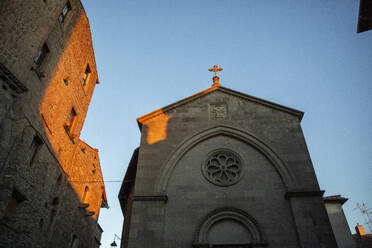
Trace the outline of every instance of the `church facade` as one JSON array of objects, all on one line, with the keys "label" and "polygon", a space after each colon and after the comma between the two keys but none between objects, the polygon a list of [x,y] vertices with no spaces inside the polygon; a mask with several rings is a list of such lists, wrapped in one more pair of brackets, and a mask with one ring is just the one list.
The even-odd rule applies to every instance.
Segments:
[{"label": "church facade", "polygon": [[119,194],[119,198],[124,216],[124,221],[121,247],[130,248],[157,247],[162,248],[187,247],[284,247],[290,248],[337,247],[322,197],[324,192],[320,190],[301,128],[302,112],[235,91],[221,86],[216,75],[213,86],[192,96],[155,111],[137,119],[141,133],[140,147],[134,151]]}]

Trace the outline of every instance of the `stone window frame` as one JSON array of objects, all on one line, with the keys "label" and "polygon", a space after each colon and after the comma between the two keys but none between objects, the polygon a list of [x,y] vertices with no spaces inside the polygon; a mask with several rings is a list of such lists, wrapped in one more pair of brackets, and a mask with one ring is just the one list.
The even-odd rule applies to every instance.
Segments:
[{"label": "stone window frame", "polygon": [[70,1],[68,0],[62,9],[58,17],[58,20],[60,24],[64,23],[64,21],[67,15],[72,9],[72,7]]},{"label": "stone window frame", "polygon": [[76,123],[78,114],[77,113],[74,107],[71,107],[70,113],[69,114],[64,125],[63,125],[66,132],[69,137],[74,144],[74,139],[78,136],[72,132]]},{"label": "stone window frame", "polygon": [[84,92],[87,88],[87,86],[89,82],[92,72],[91,68],[90,67],[89,63],[88,62],[86,68],[85,66],[85,70],[84,72],[81,80],[81,84],[84,90]]},{"label": "stone window frame", "polygon": [[31,141],[29,153],[27,157],[27,161],[29,161],[29,165],[31,166],[35,165],[34,164],[37,160],[37,156],[44,143],[43,139],[36,133],[33,138],[32,143]]},{"label": "stone window frame", "polygon": [[[244,174],[244,164],[245,164],[241,156],[236,152],[226,148],[219,148],[208,153],[206,157],[202,162],[201,168],[204,178],[209,182],[217,186],[224,187],[232,186],[233,185],[237,183],[243,178]],[[240,173],[236,179],[231,182],[223,183],[225,182],[219,182],[213,178],[211,178],[207,171],[206,167],[208,163],[209,159],[219,153],[229,153],[235,156],[235,160],[236,158],[240,163]]]},{"label": "stone window frame", "polygon": [[35,58],[34,59],[34,63],[38,66],[36,67],[40,67],[46,59],[47,56],[50,52],[49,48],[46,42],[44,42],[42,46],[38,52]]},{"label": "stone window frame", "polygon": [[86,185],[84,189],[84,194],[83,192],[82,200],[81,200],[83,204],[87,204],[88,203],[89,193],[90,190],[88,186]]}]

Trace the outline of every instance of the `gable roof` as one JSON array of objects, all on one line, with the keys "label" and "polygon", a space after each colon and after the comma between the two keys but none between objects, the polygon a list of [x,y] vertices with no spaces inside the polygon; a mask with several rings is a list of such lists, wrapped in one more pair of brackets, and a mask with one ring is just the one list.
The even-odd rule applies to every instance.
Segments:
[{"label": "gable roof", "polygon": [[140,129],[142,128],[142,123],[147,120],[152,118],[158,115],[163,114],[171,110],[180,106],[188,103],[208,94],[215,91],[220,91],[225,93],[231,95],[256,103],[275,109],[281,111],[285,112],[294,116],[298,117],[301,122],[304,112],[291,108],[281,105],[265,100],[246,94],[218,85],[216,85],[206,89],[188,97],[166,106],[162,108],[156,110],[138,118],[137,119],[138,124]]}]

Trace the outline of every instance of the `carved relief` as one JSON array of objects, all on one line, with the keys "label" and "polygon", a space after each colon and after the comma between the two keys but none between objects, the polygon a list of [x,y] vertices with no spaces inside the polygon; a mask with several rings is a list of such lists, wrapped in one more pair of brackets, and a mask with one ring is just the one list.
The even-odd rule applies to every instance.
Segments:
[{"label": "carved relief", "polygon": [[227,107],[225,103],[213,103],[215,104],[210,104],[209,113],[210,119],[213,120],[226,119],[228,115],[227,111]]},{"label": "carved relief", "polygon": [[239,156],[235,153],[231,151],[223,149],[220,149],[210,154],[202,166],[202,171],[205,178],[210,182],[216,185],[221,186],[228,186],[232,185],[236,183],[241,179],[242,173],[242,161]]}]

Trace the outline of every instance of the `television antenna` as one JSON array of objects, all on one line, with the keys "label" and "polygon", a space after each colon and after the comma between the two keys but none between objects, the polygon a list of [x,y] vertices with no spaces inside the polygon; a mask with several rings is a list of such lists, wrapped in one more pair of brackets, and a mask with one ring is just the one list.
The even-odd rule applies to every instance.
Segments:
[{"label": "television antenna", "polygon": [[361,203],[357,203],[356,206],[357,207],[353,209],[356,210],[358,209],[361,212],[363,217],[365,221],[365,223],[368,228],[370,233],[372,233],[372,211],[369,207],[368,209],[365,203],[359,204]]}]

